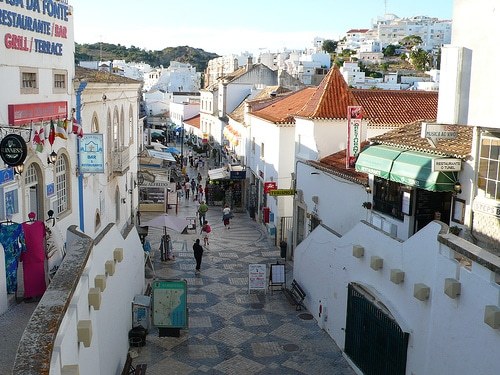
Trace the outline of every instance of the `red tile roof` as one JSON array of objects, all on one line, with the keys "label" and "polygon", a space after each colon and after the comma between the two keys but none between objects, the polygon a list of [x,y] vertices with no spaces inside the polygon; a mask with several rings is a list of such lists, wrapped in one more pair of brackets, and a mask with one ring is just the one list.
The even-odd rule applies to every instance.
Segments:
[{"label": "red tile roof", "polygon": [[352,93],[359,105],[363,107],[363,117],[369,120],[370,127],[393,127],[411,123],[420,120],[431,122],[436,120],[437,116],[438,96],[438,92],[416,91],[384,90],[375,90],[351,89]]},{"label": "red tile roof", "polygon": [[302,108],[314,93],[316,89],[311,87],[309,87],[292,93],[282,98],[272,102],[273,103],[257,111],[251,112],[252,115],[277,124],[294,124],[295,122],[294,114]]},{"label": "red tile roof", "polygon": [[457,125],[452,125],[457,131],[457,139],[442,139],[437,141],[436,147],[432,147],[426,138],[421,138],[421,122],[419,121],[401,127],[378,136],[370,138],[370,141],[379,144],[391,146],[408,150],[423,152],[441,156],[468,159],[472,152],[472,147],[473,129],[471,126]]},{"label": "red tile roof", "polygon": [[200,116],[199,114],[191,118],[184,121],[184,123],[197,128],[199,129],[200,127]]},{"label": "red tile roof", "polygon": [[328,73],[317,88],[315,92],[310,99],[302,109],[296,113],[297,117],[304,117],[310,119],[347,119],[347,106],[358,105],[342,75],[337,67],[333,67]]},{"label": "red tile roof", "polygon": [[351,29],[346,32],[347,34],[354,33],[365,33],[369,31],[369,29]]},{"label": "red tile roof", "polygon": [[[361,185],[368,185],[368,174],[362,172],[358,172],[353,168],[346,168],[346,150],[342,150],[338,152],[327,156],[323,158],[319,161],[315,161],[311,160],[306,162],[307,164],[312,166],[327,173],[330,173],[337,176],[347,180],[352,181]],[[362,142],[362,147],[366,146],[370,142]]]}]

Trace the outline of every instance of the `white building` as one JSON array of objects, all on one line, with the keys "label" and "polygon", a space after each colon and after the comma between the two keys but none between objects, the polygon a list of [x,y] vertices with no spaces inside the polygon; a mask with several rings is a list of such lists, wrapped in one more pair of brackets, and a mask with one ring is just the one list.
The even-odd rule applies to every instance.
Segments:
[{"label": "white building", "polygon": [[388,14],[379,18],[374,23],[372,28],[376,31],[377,39],[381,44],[383,48],[390,44],[395,45],[400,44],[402,39],[407,36],[414,35],[420,36],[423,42],[421,48],[430,51],[443,45],[451,42],[451,32],[452,24],[451,20],[441,20],[434,18],[423,16],[418,16],[407,18],[400,18],[393,14]]},{"label": "white building", "polygon": [[196,92],[200,89],[201,77],[201,73],[197,72],[195,68],[189,64],[171,61],[169,67],[161,70],[158,80],[151,88],[152,90],[157,89],[170,93],[179,92]]}]

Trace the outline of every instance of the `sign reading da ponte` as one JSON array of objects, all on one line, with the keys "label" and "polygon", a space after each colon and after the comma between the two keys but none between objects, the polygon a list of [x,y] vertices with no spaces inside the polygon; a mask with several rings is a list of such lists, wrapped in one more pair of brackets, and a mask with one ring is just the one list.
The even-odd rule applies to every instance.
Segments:
[{"label": "sign reading da ponte", "polygon": [[[0,0],[0,26],[4,26],[12,29],[11,32],[3,34],[4,44],[7,50],[15,50],[25,52],[32,52],[60,56],[63,54],[63,44],[53,38],[68,39],[68,27],[60,22],[68,22],[69,10],[70,10],[66,0]],[[42,36],[24,35],[24,31],[33,32]]]}]

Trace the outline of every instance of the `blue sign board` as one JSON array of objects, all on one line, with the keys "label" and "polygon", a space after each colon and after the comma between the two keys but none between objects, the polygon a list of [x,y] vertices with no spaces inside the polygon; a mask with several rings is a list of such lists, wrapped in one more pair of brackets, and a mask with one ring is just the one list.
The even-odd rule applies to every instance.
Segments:
[{"label": "blue sign board", "polygon": [[230,171],[230,179],[233,180],[245,180],[246,178],[246,170],[241,170],[243,171]]},{"label": "blue sign board", "polygon": [[80,157],[80,162],[79,169],[81,173],[104,173],[104,161],[103,138],[103,134],[85,134],[80,141],[79,149]]},{"label": "blue sign board", "polygon": [[47,197],[49,197],[53,195],[54,195],[55,191],[54,183],[51,183],[46,185],[46,189]]},{"label": "blue sign board", "polygon": [[0,170],[0,184],[3,184],[9,182],[14,181],[14,169],[12,168],[8,168],[6,169]]}]

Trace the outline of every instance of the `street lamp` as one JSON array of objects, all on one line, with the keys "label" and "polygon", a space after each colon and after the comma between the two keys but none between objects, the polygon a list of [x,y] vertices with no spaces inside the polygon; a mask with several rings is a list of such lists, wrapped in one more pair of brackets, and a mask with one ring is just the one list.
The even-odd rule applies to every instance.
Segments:
[{"label": "street lamp", "polygon": [[184,162],[183,161],[184,157],[183,155],[184,137],[184,126],[183,117],[181,117],[181,151],[180,156],[181,166],[181,170],[184,166]]}]

